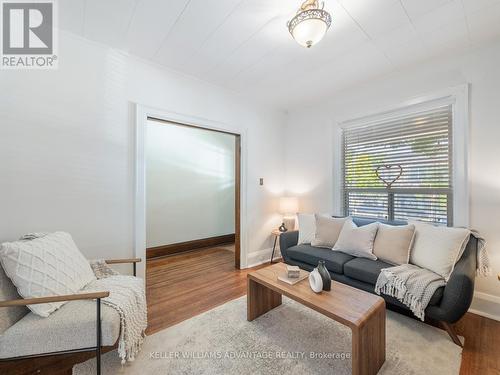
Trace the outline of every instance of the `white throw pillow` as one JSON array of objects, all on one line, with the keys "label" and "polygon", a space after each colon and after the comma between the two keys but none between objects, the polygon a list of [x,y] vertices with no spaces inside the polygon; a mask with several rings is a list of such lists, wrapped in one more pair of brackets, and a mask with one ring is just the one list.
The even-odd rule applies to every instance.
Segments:
[{"label": "white throw pillow", "polygon": [[[79,291],[90,282],[94,280],[95,276],[89,263],[77,248],[71,236],[64,232],[55,232],[36,239],[3,243],[0,250],[0,261],[6,274],[17,288],[19,294],[24,298],[31,298],[60,295],[73,294]],[[34,313],[43,317],[47,317],[66,302],[62,302],[32,305],[27,306]]]},{"label": "white throw pillow", "polygon": [[452,272],[455,264],[462,254],[466,246],[470,236],[470,230],[463,228],[458,228],[437,226],[417,221],[411,221],[411,224],[415,225],[415,235],[412,249],[410,255],[410,263],[427,269],[442,276],[447,282]]},{"label": "white throw pillow", "polygon": [[316,229],[315,214],[306,214],[298,213],[299,235],[298,244],[310,244],[314,240],[315,236]]},{"label": "white throw pillow", "polygon": [[374,240],[378,229],[378,223],[376,222],[359,227],[350,219],[344,223],[338,239],[333,249],[335,251],[340,251],[356,257],[361,257],[376,260],[377,258],[373,253]]}]

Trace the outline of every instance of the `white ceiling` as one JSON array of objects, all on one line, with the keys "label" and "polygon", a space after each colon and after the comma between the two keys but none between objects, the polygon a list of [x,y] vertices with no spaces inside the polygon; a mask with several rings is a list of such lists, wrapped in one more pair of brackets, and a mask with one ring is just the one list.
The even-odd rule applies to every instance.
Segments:
[{"label": "white ceiling", "polygon": [[286,23],[294,14],[302,0],[67,0],[59,2],[59,23],[61,28],[141,57],[212,83],[240,92],[250,94],[282,107],[315,100],[321,95],[338,91],[348,86],[434,56],[464,49],[500,36],[500,0],[325,0],[325,9],[331,12],[333,19],[332,26],[322,42],[308,50],[296,44],[288,33]]}]

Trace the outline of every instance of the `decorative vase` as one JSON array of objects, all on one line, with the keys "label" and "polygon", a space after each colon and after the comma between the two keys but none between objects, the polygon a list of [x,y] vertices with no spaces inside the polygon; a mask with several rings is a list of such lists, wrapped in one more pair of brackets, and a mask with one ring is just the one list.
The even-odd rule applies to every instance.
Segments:
[{"label": "decorative vase", "polygon": [[330,291],[331,289],[331,277],[328,270],[327,270],[325,266],[325,262],[321,260],[321,261],[318,262],[318,268],[317,266],[318,271],[321,276],[323,285],[322,289],[326,291]]},{"label": "decorative vase", "polygon": [[310,286],[313,291],[317,293],[321,292],[323,288],[323,283],[322,278],[316,267],[314,270],[310,272],[309,276],[309,280]]}]

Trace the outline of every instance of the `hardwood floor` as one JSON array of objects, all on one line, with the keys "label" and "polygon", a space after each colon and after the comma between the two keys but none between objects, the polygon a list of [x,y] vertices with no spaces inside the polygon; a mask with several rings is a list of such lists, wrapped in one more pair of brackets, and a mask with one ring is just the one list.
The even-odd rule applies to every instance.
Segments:
[{"label": "hardwood floor", "polygon": [[[246,294],[246,274],[253,270],[235,270],[234,265],[234,254],[229,247],[216,247],[163,258],[147,260],[147,288],[149,324],[148,333],[151,334],[211,309],[228,301],[237,298]],[[456,326],[457,332],[465,338],[460,375],[500,375],[500,322],[489,319],[473,314],[468,313]]]},{"label": "hardwood floor", "polygon": [[467,313],[456,325],[458,334],[465,337],[465,343],[462,357],[462,361],[460,375],[468,375],[472,374],[476,375],[500,375],[500,322],[491,319],[485,318],[475,314]]},{"label": "hardwood floor", "polygon": [[234,245],[207,248],[172,256],[147,260],[147,275],[146,279],[148,306],[149,334],[156,332],[213,308],[226,302],[246,294],[246,274],[252,270],[235,270],[234,259]]}]

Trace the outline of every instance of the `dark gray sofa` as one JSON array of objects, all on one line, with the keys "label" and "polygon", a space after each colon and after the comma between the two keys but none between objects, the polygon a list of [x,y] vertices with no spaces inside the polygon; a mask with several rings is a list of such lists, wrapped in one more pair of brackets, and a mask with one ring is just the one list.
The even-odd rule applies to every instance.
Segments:
[{"label": "dark gray sofa", "polygon": [[[330,249],[314,247],[307,244],[298,245],[298,231],[291,231],[281,234],[280,239],[280,250],[285,263],[298,266],[303,269],[310,271],[317,266],[319,260],[324,260],[333,280],[373,293],[376,281],[382,268],[391,267],[390,264],[378,260],[374,261],[364,258],[357,258],[341,252],[335,252]],[[471,237],[461,258],[456,265],[452,274],[446,286],[438,289],[433,296],[425,312],[428,318],[441,322],[455,342],[458,344],[456,337],[450,324],[457,322],[467,311],[472,301],[476,269],[477,238]],[[404,310],[409,310],[393,297],[382,295],[388,304]],[[359,226],[365,225],[376,221],[371,219],[353,218],[354,222]],[[387,224],[396,225],[402,225],[406,222],[392,222],[380,221]]]}]

